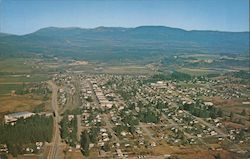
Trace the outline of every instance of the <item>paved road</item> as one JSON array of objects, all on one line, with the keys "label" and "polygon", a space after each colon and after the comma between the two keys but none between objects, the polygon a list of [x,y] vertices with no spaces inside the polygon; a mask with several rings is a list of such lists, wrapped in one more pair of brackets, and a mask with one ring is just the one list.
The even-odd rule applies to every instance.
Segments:
[{"label": "paved road", "polygon": [[48,82],[48,83],[50,86],[52,90],[52,107],[54,114],[54,133],[50,148],[49,153],[47,158],[50,159],[56,159],[58,155],[57,156],[58,147],[60,143],[60,134],[58,122],[59,124],[60,120],[60,119],[58,111],[57,94],[58,90],[57,86],[51,81]]},{"label": "paved road", "polygon": [[81,96],[80,93],[80,87],[81,83],[80,85],[80,79],[76,76],[78,75],[73,75],[72,77],[72,81],[74,85],[75,89],[75,92],[73,96],[73,103],[72,107],[75,108],[79,108],[82,104],[80,97]]},{"label": "paved road", "polygon": [[77,140],[80,141],[82,129],[81,122],[81,115],[77,115]]},{"label": "paved road", "polygon": [[109,120],[107,114],[103,114],[102,116],[105,123],[106,123],[106,127],[111,134],[112,138],[114,141],[115,142],[117,143],[121,141],[119,139],[115,134],[115,133],[112,128],[113,127],[111,123],[110,122],[110,118]]},{"label": "paved road", "polygon": [[228,135],[222,131],[222,130],[211,124],[207,122],[202,119],[191,114],[187,111],[183,111],[186,113],[193,116],[197,121],[201,123],[214,130],[219,134],[224,137],[227,137]]},{"label": "paved road", "polygon": [[[106,124],[106,127],[111,134],[112,138],[114,141],[114,142],[118,143],[116,142],[120,142],[119,138],[115,135],[115,133],[112,128],[113,128],[113,126],[110,122],[110,120],[107,115],[108,114],[102,114],[102,118]],[[92,98],[96,106],[102,109],[103,109],[100,105],[94,90],[93,87],[92,83],[88,80],[87,82],[88,82],[92,92]]]}]

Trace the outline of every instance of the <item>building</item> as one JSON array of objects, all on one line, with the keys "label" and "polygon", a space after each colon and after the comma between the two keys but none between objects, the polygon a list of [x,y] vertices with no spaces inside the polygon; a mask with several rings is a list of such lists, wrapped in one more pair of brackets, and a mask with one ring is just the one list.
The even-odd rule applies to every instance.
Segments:
[{"label": "building", "polygon": [[31,115],[36,115],[34,113],[28,112],[16,112],[18,113],[7,114],[9,115],[4,115],[4,117],[5,123],[9,123],[14,122],[21,118],[25,118],[24,119],[33,116]]}]

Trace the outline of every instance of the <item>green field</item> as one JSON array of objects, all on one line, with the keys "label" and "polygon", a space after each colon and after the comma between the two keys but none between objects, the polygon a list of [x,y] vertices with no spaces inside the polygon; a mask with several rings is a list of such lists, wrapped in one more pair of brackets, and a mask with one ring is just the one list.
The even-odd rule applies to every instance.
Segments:
[{"label": "green field", "polygon": [[32,66],[28,63],[27,59],[21,58],[6,58],[8,59],[4,59],[0,60],[0,73],[29,73],[33,71]]},{"label": "green field", "polygon": [[133,75],[144,74],[152,74],[152,70],[150,70],[150,69],[143,66],[107,66],[109,67],[105,67],[103,70],[103,73],[116,74],[133,74],[131,75],[135,74]]},{"label": "green field", "polygon": [[25,86],[21,84],[0,84],[0,95],[10,94],[12,90],[18,91],[16,90],[22,90]]},{"label": "green field", "polygon": [[27,75],[2,75],[0,78],[0,84],[3,83],[17,83],[19,84],[25,82],[39,82],[48,80],[50,78],[49,75],[45,74],[30,74],[32,75],[28,75],[31,77],[27,77]]},{"label": "green field", "polygon": [[244,105],[243,103],[242,105],[238,105],[229,107],[230,108],[249,108],[250,110],[250,104],[246,104]]},{"label": "green field", "polygon": [[221,73],[218,71],[213,69],[203,68],[180,68],[176,70],[183,73],[186,73],[192,75],[198,76],[201,75],[214,74]]}]

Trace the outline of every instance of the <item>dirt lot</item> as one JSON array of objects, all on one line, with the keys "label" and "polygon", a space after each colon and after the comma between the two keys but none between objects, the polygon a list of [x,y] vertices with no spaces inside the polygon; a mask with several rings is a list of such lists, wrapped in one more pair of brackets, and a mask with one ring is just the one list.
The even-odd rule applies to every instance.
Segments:
[{"label": "dirt lot", "polygon": [[214,156],[220,154],[221,159],[238,159],[236,158],[238,157],[233,154],[223,150],[219,151],[212,151],[203,149],[196,147],[180,147],[170,146],[166,144],[162,145],[161,145],[154,148],[152,152],[156,155],[164,155],[169,154],[172,156],[174,156],[180,159],[214,159]]},{"label": "dirt lot", "polygon": [[39,157],[35,155],[23,155],[19,156],[16,158],[15,158],[10,155],[9,154],[8,159],[39,159]]},{"label": "dirt lot", "polygon": [[241,100],[231,99],[226,99],[226,100],[219,97],[214,97],[212,98],[204,98],[205,100],[213,102],[215,106],[220,107],[225,110],[229,112],[238,112],[238,113],[242,111],[244,108],[245,110],[250,112],[250,106],[249,104],[243,105]]},{"label": "dirt lot", "polygon": [[81,152],[79,151],[73,151],[71,152],[67,152],[67,154],[65,158],[68,159],[84,159],[84,158]]},{"label": "dirt lot", "polygon": [[32,99],[26,96],[1,96],[0,99],[0,112],[6,112],[23,111],[29,111],[33,109],[36,106],[42,103],[42,102],[43,101],[39,100]]}]

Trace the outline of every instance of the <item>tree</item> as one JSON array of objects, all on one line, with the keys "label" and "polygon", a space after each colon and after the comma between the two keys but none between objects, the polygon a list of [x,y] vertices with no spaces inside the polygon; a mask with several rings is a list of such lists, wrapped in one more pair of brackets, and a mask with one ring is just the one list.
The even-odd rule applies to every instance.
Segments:
[{"label": "tree", "polygon": [[129,128],[129,132],[134,135],[136,133],[136,129],[134,125],[131,125]]},{"label": "tree", "polygon": [[63,118],[60,123],[61,127],[60,132],[61,130],[61,135],[62,139],[66,139],[67,135],[68,137],[67,129],[67,125],[66,118]]},{"label": "tree", "polygon": [[240,114],[243,116],[246,116],[246,110],[244,108]]},{"label": "tree", "polygon": [[90,136],[90,140],[92,143],[96,143],[97,141],[97,137],[100,130],[100,128],[98,127],[93,127],[90,129],[89,138]]},{"label": "tree", "polygon": [[236,139],[238,140],[242,140],[246,137],[245,136],[244,130],[240,130],[239,134],[236,135]]},{"label": "tree", "polygon": [[232,111],[230,114],[230,121],[233,121],[234,115]]},{"label": "tree", "polygon": [[107,143],[106,142],[102,148],[105,152],[110,151],[110,145]]},{"label": "tree", "polygon": [[14,156],[12,157],[17,157],[18,153],[17,147],[11,143],[7,143],[7,145],[9,152]]},{"label": "tree", "polygon": [[215,158],[216,159],[221,159],[221,156],[219,152],[218,154],[214,156]]},{"label": "tree", "polygon": [[7,144],[9,151],[13,156],[15,156],[22,153],[25,145],[34,143],[38,141],[45,142],[50,142],[52,137],[53,125],[53,121],[52,117],[41,116],[39,115],[35,115],[33,116],[25,119],[21,118],[22,119],[17,120],[15,126],[13,126],[9,124],[0,124],[0,143]]},{"label": "tree", "polygon": [[8,159],[7,154],[0,154],[0,158],[3,159]]},{"label": "tree", "polygon": [[80,141],[82,149],[82,153],[86,156],[90,155],[89,154],[89,148],[90,140],[88,132],[86,130],[82,133],[81,137],[81,141]]},{"label": "tree", "polygon": [[221,117],[223,116],[223,112],[221,108],[220,107],[217,113],[218,116]]},{"label": "tree", "polygon": [[87,97],[86,101],[91,102],[93,102],[93,99],[91,97]]}]

